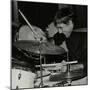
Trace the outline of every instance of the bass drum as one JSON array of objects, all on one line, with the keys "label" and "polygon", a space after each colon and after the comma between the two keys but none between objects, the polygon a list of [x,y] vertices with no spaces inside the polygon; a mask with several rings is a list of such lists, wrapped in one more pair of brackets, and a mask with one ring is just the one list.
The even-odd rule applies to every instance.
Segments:
[{"label": "bass drum", "polygon": [[[23,26],[19,29],[19,36],[18,40],[40,40],[40,39],[42,40],[46,40],[46,36],[44,32],[39,28],[35,26],[31,26],[33,27],[33,31],[32,33],[32,30],[28,27],[30,26],[25,25]],[[38,36],[36,39],[36,35],[33,33],[34,31]]]},{"label": "bass drum", "polygon": [[12,79],[11,84],[11,88],[14,89],[19,89],[30,88],[34,88],[34,87],[35,73],[31,72],[31,70],[29,70],[29,69],[25,67],[26,68],[22,67],[18,66],[20,67],[12,68],[12,72],[11,70],[12,74],[11,81]]}]

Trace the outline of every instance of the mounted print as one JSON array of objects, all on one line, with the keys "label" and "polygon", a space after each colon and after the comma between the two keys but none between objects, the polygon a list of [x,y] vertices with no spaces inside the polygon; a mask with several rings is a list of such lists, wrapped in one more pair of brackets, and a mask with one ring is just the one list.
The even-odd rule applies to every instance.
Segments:
[{"label": "mounted print", "polygon": [[66,4],[64,2],[63,4],[59,3],[54,3],[38,2],[28,1],[12,0],[11,3],[11,89],[14,90],[19,90],[39,88],[54,87],[76,86],[81,85],[86,85],[88,84],[87,65],[87,35],[88,31],[87,24],[87,5]]}]

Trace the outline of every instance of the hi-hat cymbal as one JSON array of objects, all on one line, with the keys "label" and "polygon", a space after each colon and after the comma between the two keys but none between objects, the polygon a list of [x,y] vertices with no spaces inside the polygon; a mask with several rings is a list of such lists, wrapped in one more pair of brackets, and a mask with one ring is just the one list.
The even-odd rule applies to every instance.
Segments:
[{"label": "hi-hat cymbal", "polygon": [[52,55],[63,54],[66,52],[63,48],[52,44],[48,42],[44,42],[40,43],[39,41],[27,40],[29,41],[24,40],[26,41],[23,40],[21,40],[14,43],[14,45],[18,48],[23,49],[27,51],[29,51],[33,53],[45,55],[50,55],[48,54]]},{"label": "hi-hat cymbal", "polygon": [[72,71],[59,74],[51,75],[50,77],[50,81],[64,81],[71,80],[71,81],[83,78],[85,75],[84,71],[82,70],[84,69],[78,69],[80,70],[76,70]]}]

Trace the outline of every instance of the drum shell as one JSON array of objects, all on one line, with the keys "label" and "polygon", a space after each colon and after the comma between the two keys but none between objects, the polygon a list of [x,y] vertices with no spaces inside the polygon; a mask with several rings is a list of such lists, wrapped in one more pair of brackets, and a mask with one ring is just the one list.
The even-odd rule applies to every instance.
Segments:
[{"label": "drum shell", "polygon": [[[17,69],[13,68],[12,71],[11,84],[12,89],[16,89],[17,87],[20,88],[34,88],[34,85],[35,73],[30,72],[32,71],[27,71],[19,69]],[[18,75],[21,74],[21,78],[19,79],[18,80]]]}]

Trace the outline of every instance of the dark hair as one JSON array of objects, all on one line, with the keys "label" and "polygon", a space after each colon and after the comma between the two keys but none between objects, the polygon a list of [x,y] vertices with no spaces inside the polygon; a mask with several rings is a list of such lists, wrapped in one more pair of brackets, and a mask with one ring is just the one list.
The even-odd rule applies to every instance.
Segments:
[{"label": "dark hair", "polygon": [[73,19],[73,15],[74,15],[72,10],[69,8],[60,8],[62,9],[58,10],[54,18],[54,24],[56,25],[58,20],[59,23],[63,23],[67,24],[67,22],[71,19],[72,20]]}]

